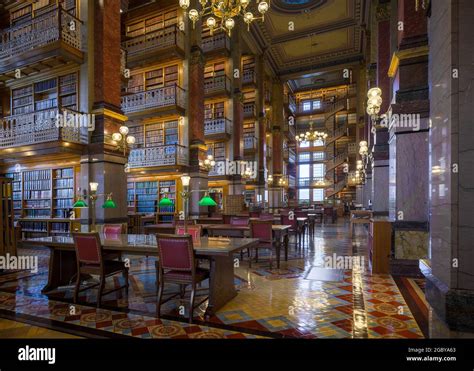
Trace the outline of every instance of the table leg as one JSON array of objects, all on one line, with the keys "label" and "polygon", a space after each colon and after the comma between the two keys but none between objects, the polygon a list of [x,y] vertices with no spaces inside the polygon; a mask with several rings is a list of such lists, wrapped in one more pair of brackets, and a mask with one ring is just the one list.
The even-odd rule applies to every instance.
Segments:
[{"label": "table leg", "polygon": [[237,295],[234,283],[234,264],[232,256],[213,256],[210,262],[210,277],[209,300],[208,306],[206,310],[205,317],[207,319]]},{"label": "table leg", "polygon": [[285,257],[285,261],[288,261],[288,256],[289,240],[289,234],[286,232],[284,235],[284,241]]},{"label": "table leg", "polygon": [[277,269],[280,269],[280,262],[281,244],[281,235],[279,234],[277,234],[277,237],[275,243],[275,248],[277,264]]},{"label": "table leg", "polygon": [[75,251],[58,250],[54,248],[50,248],[50,257],[48,277],[48,282],[42,290],[43,293],[54,290],[60,286],[65,285],[69,285],[72,278],[75,276],[77,268],[76,263]]}]

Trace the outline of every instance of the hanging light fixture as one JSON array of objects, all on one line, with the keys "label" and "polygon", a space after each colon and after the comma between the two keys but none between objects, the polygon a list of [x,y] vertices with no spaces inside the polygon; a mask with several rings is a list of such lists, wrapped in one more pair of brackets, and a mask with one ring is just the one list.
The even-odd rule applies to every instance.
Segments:
[{"label": "hanging light fixture", "polygon": [[217,206],[217,204],[210,196],[208,192],[206,192],[204,196],[199,202],[199,206]]},{"label": "hanging light fixture", "polygon": [[372,88],[368,91],[367,98],[367,114],[371,117],[372,121],[374,121],[378,119],[381,107],[382,101],[382,96],[381,98],[382,93],[381,89],[377,87],[373,88]]},{"label": "hanging light fixture", "polygon": [[313,130],[313,124],[311,121],[309,131],[300,134],[295,136],[296,141],[301,143],[302,142],[307,142],[320,141],[324,142],[328,136],[328,134],[324,132],[320,132],[316,130]]},{"label": "hanging light fixture", "polygon": [[235,22],[234,17],[240,16],[247,25],[249,30],[250,24],[255,20],[264,20],[265,13],[270,9],[270,3],[264,0],[255,0],[257,10],[260,16],[255,16],[248,8],[253,0],[199,0],[200,10],[192,8],[188,10],[190,6],[190,0],[179,0],[179,4],[192,22],[194,28],[197,21],[206,17],[205,24],[209,28],[211,35],[217,30],[224,30],[230,37],[232,29],[235,27]]}]

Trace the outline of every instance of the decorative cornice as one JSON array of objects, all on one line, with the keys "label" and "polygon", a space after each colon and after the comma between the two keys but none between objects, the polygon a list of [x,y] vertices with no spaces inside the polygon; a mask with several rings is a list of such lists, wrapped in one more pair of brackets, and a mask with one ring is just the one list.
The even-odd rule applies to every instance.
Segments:
[{"label": "decorative cornice", "polygon": [[402,60],[420,57],[421,56],[425,56],[429,54],[429,48],[426,44],[425,46],[423,46],[407,49],[400,50],[393,53],[390,66],[388,72],[388,77],[394,77],[397,73],[400,61]]},{"label": "decorative cornice", "polygon": [[128,116],[122,114],[111,110],[106,108],[98,108],[94,110],[93,109],[92,114],[98,115],[102,115],[125,122],[126,121],[128,120]]}]

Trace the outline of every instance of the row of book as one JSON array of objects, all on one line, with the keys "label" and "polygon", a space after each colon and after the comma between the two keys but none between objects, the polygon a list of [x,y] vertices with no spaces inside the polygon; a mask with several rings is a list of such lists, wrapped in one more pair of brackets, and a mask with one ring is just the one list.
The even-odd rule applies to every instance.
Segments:
[{"label": "row of book", "polygon": [[41,200],[33,199],[29,199],[24,201],[26,202],[25,208],[37,209],[42,208],[50,208],[51,206],[50,200]]},{"label": "row of book", "polygon": [[25,209],[25,217],[30,218],[49,218],[50,216],[50,210],[48,209]]},{"label": "row of book", "polygon": [[24,181],[30,181],[43,180],[47,180],[51,178],[51,174],[50,170],[36,170],[38,171],[25,172],[23,173]]},{"label": "row of book", "polygon": [[54,215],[55,218],[67,218],[71,217],[71,213],[70,209],[56,209]]},{"label": "row of book", "polygon": [[73,202],[73,200],[71,199],[58,199],[57,201],[56,199],[55,207],[58,208],[72,208]]},{"label": "row of book", "polygon": [[71,178],[74,176],[74,172],[73,168],[67,168],[65,169],[60,169],[56,170],[56,177],[59,178]]},{"label": "row of book", "polygon": [[66,232],[66,233],[70,232],[70,223],[51,223],[51,231],[54,232]]},{"label": "row of book", "polygon": [[34,88],[35,88],[35,92],[40,92],[56,88],[57,84],[57,79],[55,78],[44,81],[42,81],[35,83]]},{"label": "row of book", "polygon": [[35,103],[35,109],[38,110],[43,110],[57,107],[57,98],[51,98],[53,99],[48,99],[40,101]]},{"label": "row of book", "polygon": [[45,222],[36,222],[24,221],[20,221],[22,229],[30,231],[48,232],[47,231],[47,223]]},{"label": "row of book", "polygon": [[51,191],[49,190],[33,191],[29,190],[25,190],[24,193],[24,199],[26,200],[43,199],[47,198],[51,198]]},{"label": "row of book", "polygon": [[74,186],[74,179],[70,178],[72,179],[57,179],[55,185],[55,187],[59,189],[66,188],[73,188]]},{"label": "row of book", "polygon": [[56,197],[61,198],[70,198],[74,197],[74,193],[72,188],[61,188],[63,189],[58,189],[56,192]]}]

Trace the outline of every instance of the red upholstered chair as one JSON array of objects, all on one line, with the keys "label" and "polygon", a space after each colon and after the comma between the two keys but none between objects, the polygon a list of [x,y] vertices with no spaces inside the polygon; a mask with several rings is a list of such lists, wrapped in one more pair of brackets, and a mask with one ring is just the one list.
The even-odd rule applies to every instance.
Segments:
[{"label": "red upholstered chair", "polygon": [[[193,243],[200,243],[200,239],[202,234],[202,226],[200,225],[188,225],[186,229],[187,230],[187,234],[191,235],[193,240]],[[176,235],[185,235],[185,230],[184,225],[177,225],[175,231]]]},{"label": "red upholstered chair", "polygon": [[259,248],[264,248],[270,250],[270,269],[272,266],[272,262],[273,238],[273,233],[272,229],[273,221],[258,221],[252,221],[250,224],[250,232],[251,238],[258,238],[259,242],[255,249],[255,261],[258,262],[258,252]]},{"label": "red upholstered chair", "polygon": [[261,211],[250,211],[249,214],[250,218],[259,218],[261,213],[259,212]]},{"label": "red upholstered chair", "polygon": [[[102,229],[102,233],[103,233],[105,238],[116,238],[122,234],[126,234],[126,226],[123,224],[104,224]],[[114,260],[119,259],[120,261],[122,256],[121,252],[104,252],[104,259],[107,260]]]},{"label": "red upholstered chair", "polygon": [[297,220],[295,215],[294,214],[292,218],[290,213],[290,215],[286,214],[281,214],[280,219],[281,226],[282,225],[290,225],[290,230],[289,228],[288,233],[289,235],[293,234],[295,236],[296,244],[295,242],[296,247],[298,247],[298,243],[300,230],[299,231]]},{"label": "red upholstered chair", "polygon": [[274,215],[269,213],[262,213],[261,215],[260,213],[259,219],[263,221],[272,221],[273,223],[274,219]]},{"label": "red upholstered chair", "polygon": [[328,217],[331,221],[331,223],[335,223],[335,218],[336,220],[334,208],[331,206],[329,207],[324,207],[323,212],[324,217],[323,218],[325,223]]},{"label": "red upholstered chair", "polygon": [[[161,234],[156,235],[158,251],[158,257],[157,282],[159,287],[158,294],[157,313],[159,318],[162,303],[166,302],[177,295],[184,297],[186,286],[191,284],[192,288],[190,299],[190,308],[189,323],[192,323],[194,308],[204,302],[207,298],[196,305],[194,303],[197,284],[210,277],[209,270],[198,267],[194,252],[192,237],[189,235],[181,236]],[[163,292],[165,283],[172,283],[180,285],[180,293],[174,294],[166,300],[162,301]]]},{"label": "red upholstered chair", "polygon": [[[103,256],[103,251],[98,233],[73,233],[76,254],[77,268],[77,276],[74,294],[74,302],[77,303],[79,292],[98,286],[99,286],[97,301],[97,306],[100,306],[101,302],[102,296],[121,289],[125,288],[127,293],[129,285],[128,280],[128,267],[126,267],[124,262],[112,260],[105,260]],[[105,282],[106,278],[119,273],[122,273],[125,280],[125,285],[108,291],[104,293]],[[83,275],[100,275],[100,283],[80,289],[81,279]]]},{"label": "red upholstered chair", "polygon": [[232,216],[230,220],[230,224],[232,225],[239,226],[247,226],[249,222],[249,217],[246,217]]}]

